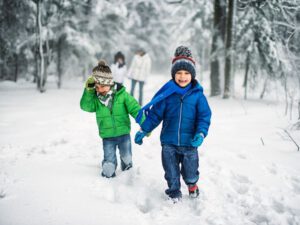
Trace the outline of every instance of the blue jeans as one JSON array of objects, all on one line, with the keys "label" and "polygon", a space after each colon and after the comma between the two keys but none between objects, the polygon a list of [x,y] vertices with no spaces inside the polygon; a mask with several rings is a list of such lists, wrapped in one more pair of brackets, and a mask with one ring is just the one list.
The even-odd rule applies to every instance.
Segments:
[{"label": "blue jeans", "polygon": [[111,138],[103,138],[103,142],[104,158],[102,162],[102,175],[106,177],[111,177],[115,175],[115,171],[117,167],[117,164],[116,149],[118,146],[120,156],[121,166],[122,171],[129,169],[132,167],[132,160],[131,143],[131,139],[129,134]]},{"label": "blue jeans", "polygon": [[134,96],[134,92],[137,81],[139,84],[139,103],[142,107],[143,97],[143,93],[144,81],[140,81],[133,79],[132,78],[131,86],[131,90],[130,94],[133,96]]},{"label": "blue jeans", "polygon": [[184,181],[187,185],[196,184],[199,178],[199,173],[198,169],[199,165],[198,150],[194,147],[188,147],[171,145],[167,145],[162,145],[162,162],[165,173],[165,178],[168,184],[168,188],[165,192],[169,197],[174,198],[180,198],[182,195],[180,189],[181,184],[180,183],[180,173],[182,176]]}]

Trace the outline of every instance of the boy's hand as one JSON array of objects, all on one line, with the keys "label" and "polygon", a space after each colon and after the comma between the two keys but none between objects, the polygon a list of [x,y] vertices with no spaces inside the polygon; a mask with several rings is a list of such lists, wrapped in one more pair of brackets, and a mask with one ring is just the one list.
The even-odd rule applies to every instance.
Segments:
[{"label": "boy's hand", "polygon": [[204,139],[204,135],[201,133],[200,134],[196,134],[193,139],[191,143],[191,144],[193,147],[197,147],[201,146],[202,143]]},{"label": "boy's hand", "polygon": [[147,134],[147,133],[141,130],[137,132],[135,136],[135,140],[134,138],[135,143],[141,145],[143,143],[143,139]]},{"label": "boy's hand", "polygon": [[87,90],[91,90],[94,89],[95,85],[95,81],[93,77],[91,75],[87,80],[85,86]]}]

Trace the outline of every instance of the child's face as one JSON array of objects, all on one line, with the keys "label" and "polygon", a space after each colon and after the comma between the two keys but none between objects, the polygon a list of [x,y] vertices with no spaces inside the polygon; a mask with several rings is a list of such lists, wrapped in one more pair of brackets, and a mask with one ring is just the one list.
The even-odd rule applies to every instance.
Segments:
[{"label": "child's face", "polygon": [[95,87],[97,93],[103,95],[101,96],[105,96],[110,90],[111,86],[104,85],[100,84],[96,84]]},{"label": "child's face", "polygon": [[192,78],[191,74],[188,71],[184,70],[180,70],[176,72],[175,77],[175,82],[181,87],[185,87],[191,82]]}]

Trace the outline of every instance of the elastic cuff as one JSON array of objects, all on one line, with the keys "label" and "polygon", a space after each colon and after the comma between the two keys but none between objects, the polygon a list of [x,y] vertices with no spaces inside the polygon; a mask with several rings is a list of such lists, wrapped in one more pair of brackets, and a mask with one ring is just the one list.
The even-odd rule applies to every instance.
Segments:
[{"label": "elastic cuff", "polygon": [[96,89],[92,88],[85,87],[85,90],[89,93],[94,93],[96,91],[94,90]]}]

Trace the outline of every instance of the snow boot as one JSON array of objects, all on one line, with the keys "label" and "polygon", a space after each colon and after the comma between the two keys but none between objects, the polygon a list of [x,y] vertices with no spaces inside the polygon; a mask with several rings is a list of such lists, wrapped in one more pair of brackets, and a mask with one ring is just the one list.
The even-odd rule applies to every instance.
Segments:
[{"label": "snow boot", "polygon": [[188,185],[188,189],[190,198],[197,198],[199,195],[199,189],[197,185],[198,184],[191,184],[193,185]]},{"label": "snow boot", "polygon": [[114,178],[116,176],[115,172],[111,175],[113,176],[108,177],[110,176],[106,176],[102,171],[101,175],[102,177],[109,178]]},{"label": "snow boot", "polygon": [[122,171],[124,171],[128,170],[132,168],[132,164],[130,162],[129,164],[124,166],[122,169]]}]

